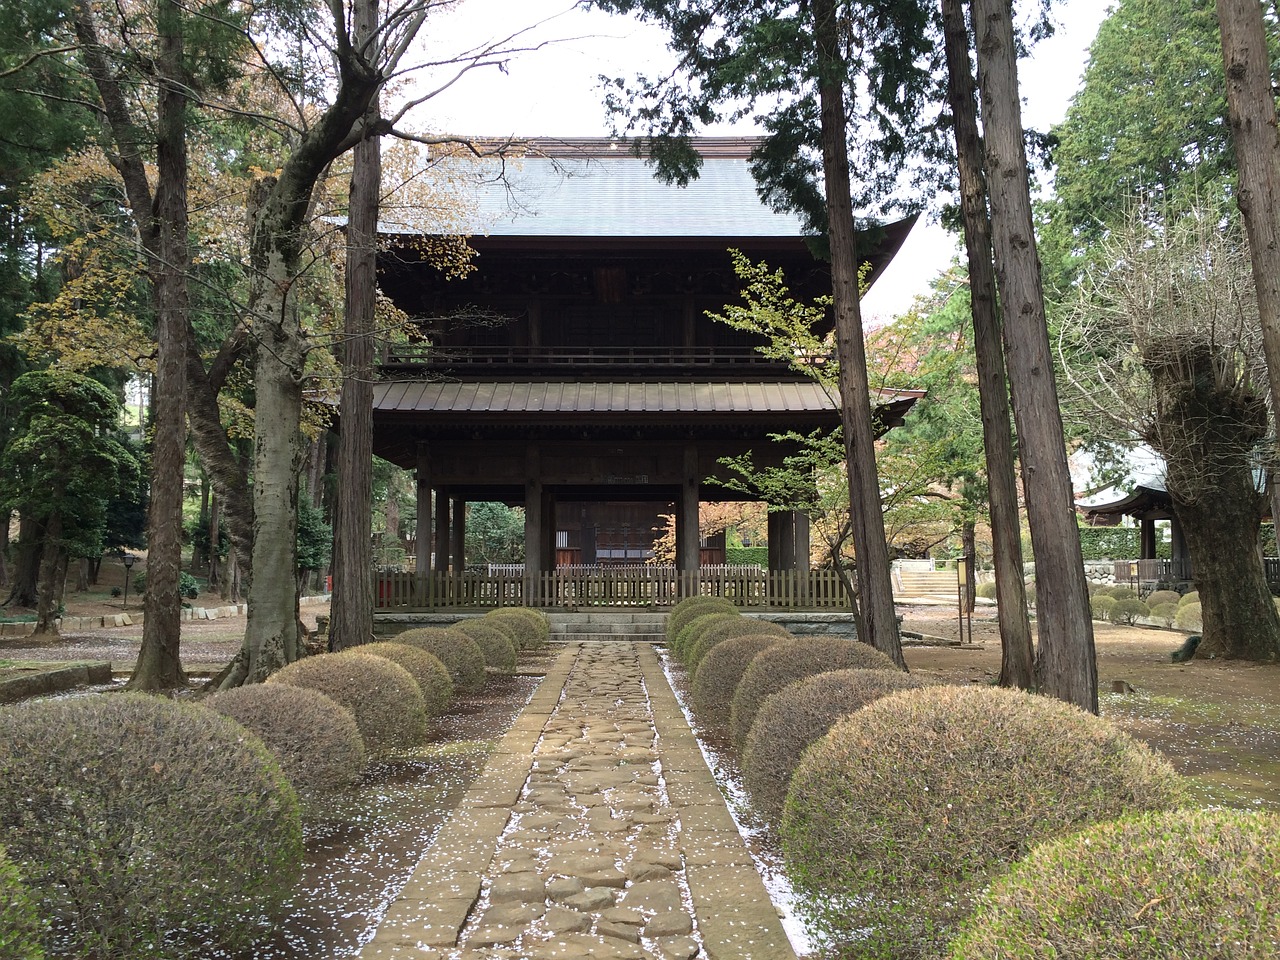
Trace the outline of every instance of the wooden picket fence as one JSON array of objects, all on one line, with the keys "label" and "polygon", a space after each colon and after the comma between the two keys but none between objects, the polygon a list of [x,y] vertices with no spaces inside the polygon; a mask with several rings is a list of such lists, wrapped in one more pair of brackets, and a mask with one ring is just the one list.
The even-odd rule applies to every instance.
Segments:
[{"label": "wooden picket fence", "polygon": [[849,603],[843,584],[834,571],[762,571],[750,569],[684,572],[638,567],[619,569],[578,567],[566,572],[559,570],[530,576],[515,572],[461,573],[381,573],[376,580],[376,610],[408,612],[444,609],[520,606],[574,609],[596,607],[669,607],[687,596],[704,595],[723,597],[743,608],[801,610],[849,610]]}]

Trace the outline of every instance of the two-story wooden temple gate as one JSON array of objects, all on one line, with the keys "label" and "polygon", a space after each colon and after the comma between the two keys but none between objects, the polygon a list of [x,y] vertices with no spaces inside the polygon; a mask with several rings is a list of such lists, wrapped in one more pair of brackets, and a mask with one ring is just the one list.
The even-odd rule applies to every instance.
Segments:
[{"label": "two-story wooden temple gate", "polygon": [[[379,287],[417,324],[418,338],[411,344],[385,344],[374,402],[374,453],[417,474],[416,575],[384,578],[378,604],[425,608],[521,603],[529,606],[664,605],[692,592],[700,571],[699,502],[713,500],[763,500],[750,489],[724,487],[726,459],[747,457],[758,468],[783,467],[798,445],[781,437],[838,429],[841,415],[833,394],[792,358],[761,353],[767,338],[718,323],[710,316],[743,299],[729,249],[784,271],[792,296],[808,301],[831,292],[830,266],[813,255],[799,218],[772,210],[760,200],[749,167],[751,139],[698,140],[704,162],[699,177],[684,188],[656,181],[648,164],[614,141],[589,140],[534,143],[528,156],[476,187],[475,270],[464,278],[445,276],[432,262],[422,237],[388,229],[379,260]],[[747,606],[804,604],[845,608],[835,575],[810,570],[810,535],[804,512],[776,509],[770,513],[768,573],[705,585]],[[518,577],[469,574],[465,529],[468,504],[496,501],[524,509],[524,572]],[[674,516],[676,576],[609,569],[614,547],[598,534],[624,522],[648,530],[664,516]],[[898,249],[912,223],[909,219],[866,233],[861,247],[874,279]],[[898,424],[922,392],[894,390],[879,398],[877,430]],[[557,545],[571,535],[579,564],[600,566],[599,573],[564,572]],[[830,315],[814,324],[819,338],[832,330]]]}]

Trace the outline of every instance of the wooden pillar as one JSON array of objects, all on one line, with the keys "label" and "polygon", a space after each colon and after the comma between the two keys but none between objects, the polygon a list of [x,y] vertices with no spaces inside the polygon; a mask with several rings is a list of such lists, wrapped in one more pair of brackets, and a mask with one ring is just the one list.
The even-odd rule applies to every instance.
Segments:
[{"label": "wooden pillar", "polygon": [[438,487],[435,491],[435,521],[434,526],[435,558],[434,571],[440,573],[447,573],[449,568],[450,518],[449,499],[445,491]]},{"label": "wooden pillar", "polygon": [[419,443],[417,453],[416,486],[416,512],[415,571],[419,574],[427,574],[430,569],[432,528],[432,506],[428,449],[426,443]]},{"label": "wooden pillar", "polygon": [[808,572],[810,568],[811,534],[809,516],[803,511],[794,511],[792,515],[794,531],[794,565],[796,570],[802,572]]},{"label": "wooden pillar", "polygon": [[452,503],[452,523],[450,552],[452,568],[455,573],[462,573],[465,569],[465,537],[466,501],[462,498],[453,498]]},{"label": "wooden pillar", "polygon": [[543,487],[539,452],[536,447],[531,446],[526,451],[525,494],[524,500],[525,516],[525,553],[526,601],[529,595],[531,578],[540,576],[544,569],[543,556]]},{"label": "wooden pillar", "polygon": [[777,511],[770,510],[767,515],[768,565],[769,571],[776,571],[784,569],[782,562],[782,548],[783,542],[782,513]]},{"label": "wooden pillar", "polygon": [[1155,559],[1157,555],[1155,522],[1153,518],[1145,517],[1140,519],[1140,559]]},{"label": "wooden pillar", "polygon": [[698,452],[695,444],[686,444],[684,451],[681,489],[676,515],[676,565],[679,572],[695,574],[700,568],[699,504]]},{"label": "wooden pillar", "polygon": [[554,491],[543,486],[541,498],[542,570],[550,572],[556,569],[556,501]]},{"label": "wooden pillar", "polygon": [[696,319],[698,312],[692,295],[688,295],[684,298],[682,322],[683,346],[690,353],[696,346]]},{"label": "wooden pillar", "polygon": [[786,571],[795,571],[796,565],[794,511],[783,511],[778,514],[779,520],[780,541],[779,548],[779,569]]}]

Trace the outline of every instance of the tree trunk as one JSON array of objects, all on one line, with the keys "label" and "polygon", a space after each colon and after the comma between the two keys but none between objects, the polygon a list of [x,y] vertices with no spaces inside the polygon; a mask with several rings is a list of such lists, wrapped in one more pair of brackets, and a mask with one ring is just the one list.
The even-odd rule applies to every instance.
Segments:
[{"label": "tree trunk", "polygon": [[1097,713],[1097,672],[1091,616],[1049,342],[1039,261],[1036,251],[1020,105],[1010,0],[972,0],[972,16],[976,35],[994,252],[1004,321],[1003,331],[1036,568],[1039,650],[1036,670],[1041,691]]},{"label": "tree trunk", "polygon": [[845,84],[847,71],[842,57],[835,0],[816,0],[813,6],[821,111],[821,132],[832,267],[836,338],[838,351],[842,425],[846,454],[861,614],[861,638],[905,668],[892,593],[891,570],[884,527],[875,455],[874,434],[860,305],[857,251],[850,191]]},{"label": "tree trunk", "polygon": [[[211,504],[211,486],[207,473],[201,470],[200,483],[200,505],[197,524],[201,530],[207,531],[209,527],[209,516]],[[192,550],[191,567],[192,573],[202,570],[208,578],[210,559],[211,545],[207,541],[202,543],[196,538]]]},{"label": "tree trunk", "polygon": [[968,516],[962,523],[961,534],[961,544],[962,554],[965,559],[965,578],[963,588],[963,602],[962,613],[971,614],[975,611],[976,584],[976,536],[975,521]]},{"label": "tree trunk", "polygon": [[300,430],[302,391],[307,345],[298,321],[295,295],[298,259],[282,241],[287,230],[291,243],[298,242],[297,229],[279,221],[280,209],[263,201],[276,183],[267,177],[253,186],[260,196],[250,204],[260,212],[255,219],[255,245],[261,244],[264,251],[251,301],[256,317],[255,330],[259,343],[255,364],[255,426],[253,472],[254,532],[246,632],[241,650],[222,688],[260,682],[273,672],[299,658],[301,649],[297,626],[297,494],[303,448]]},{"label": "tree trunk", "polygon": [[177,0],[157,0],[157,24],[161,47],[159,62],[161,78],[157,124],[157,179],[153,215],[159,251],[150,268],[157,320],[157,363],[152,401],[153,431],[148,519],[148,551],[142,643],[128,687],[135,690],[155,690],[185,687],[188,680],[180,664],[182,511],[186,429],[185,398],[186,333],[188,324],[187,272],[190,262],[188,245],[186,111],[181,13]]},{"label": "tree trunk", "polygon": [[[340,404],[337,491],[334,513],[334,539],[332,555],[333,588],[329,639],[330,649],[339,650],[369,642],[373,636],[372,481],[373,333],[375,329],[377,221],[381,183],[380,141],[373,136],[355,147],[349,198],[347,238],[344,337],[342,355],[343,384]],[[357,21],[357,36],[367,36],[375,26],[369,21]],[[376,120],[376,100],[369,120]]]},{"label": "tree trunk", "polygon": [[83,593],[88,591],[90,587],[90,559],[87,557],[80,557],[77,566],[77,579],[76,592]]},{"label": "tree trunk", "polygon": [[1247,231],[1270,386],[1273,411],[1280,411],[1280,131],[1277,127],[1276,104],[1262,6],[1255,0],[1217,0],[1226,83],[1226,97],[1238,172],[1237,200]]},{"label": "tree trunk", "polygon": [[953,115],[974,331],[974,344],[983,430],[1002,654],[1000,685],[1028,689],[1034,685],[1034,650],[1026,602],[1018,505],[1018,490],[1000,319],[997,306],[988,209],[968,34],[961,0],[941,0],[948,71],[948,92]]},{"label": "tree trunk", "polygon": [[221,593],[222,583],[222,561],[220,553],[220,545],[221,499],[215,491],[210,499],[209,520],[207,531],[210,546],[209,551],[208,573],[207,580],[209,590]]},{"label": "tree trunk", "polygon": [[59,615],[59,606],[62,598],[65,579],[65,568],[62,561],[63,546],[61,542],[62,522],[59,516],[55,515],[46,522],[39,566],[39,580],[34,633],[40,635],[56,635],[58,631],[56,621]]},{"label": "tree trunk", "polygon": [[39,569],[45,532],[42,524],[24,513],[20,515],[18,545],[9,593],[4,605],[31,608],[37,607],[39,592]]},{"label": "tree trunk", "polygon": [[7,560],[10,544],[10,534],[11,514],[8,509],[0,509],[0,547],[0,586],[8,585],[8,565]]}]

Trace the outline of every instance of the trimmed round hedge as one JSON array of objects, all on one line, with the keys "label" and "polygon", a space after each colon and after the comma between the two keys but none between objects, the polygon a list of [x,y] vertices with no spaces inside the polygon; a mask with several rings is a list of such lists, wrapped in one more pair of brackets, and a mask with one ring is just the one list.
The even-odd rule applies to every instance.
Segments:
[{"label": "trimmed round hedge", "polygon": [[697,641],[685,650],[687,669],[695,672],[698,666],[707,653],[720,643],[736,637],[753,635],[772,636],[783,638],[792,636],[785,628],[775,623],[744,616],[717,623],[702,631]]},{"label": "trimmed round hedge", "polygon": [[1059,700],[1000,688],[936,686],[890,694],[845,718],[805,753],[791,780],[780,831],[789,876],[814,924],[836,940],[858,939],[861,956],[876,957],[936,955],[986,884],[1035,845],[1126,813],[1175,808],[1187,798],[1183,781],[1163,758],[1110,723]]},{"label": "trimmed round hedge", "polygon": [[422,694],[427,717],[438,716],[448,710],[454,699],[453,681],[446,666],[439,658],[419,647],[392,641],[384,641],[358,646],[357,652],[390,660],[407,670],[417,683]]},{"label": "trimmed round hedge", "polygon": [[481,619],[491,626],[496,626],[507,631],[511,637],[518,651],[540,649],[547,643],[550,633],[550,622],[545,614],[527,607],[504,607],[490,612]]},{"label": "trimmed round hedge", "polygon": [[409,645],[426,651],[439,659],[449,672],[456,693],[467,695],[479,692],[483,687],[486,679],[484,654],[479,645],[465,634],[455,629],[429,628],[414,628],[394,636],[394,642]]},{"label": "trimmed round hedge", "polygon": [[1180,629],[1190,631],[1198,631],[1203,629],[1202,606],[1197,600],[1189,603],[1184,603],[1179,606],[1175,618],[1175,624]]},{"label": "trimmed round hedge", "polygon": [[1280,948],[1280,815],[1217,809],[1148,814],[1100,824],[1072,836],[1037,847],[1008,874],[994,882],[951,948],[952,960],[983,960],[993,957],[1021,960],[1158,960],[1175,957],[1216,958],[1277,958]]},{"label": "trimmed round hedge", "polygon": [[308,657],[290,664],[268,677],[267,683],[277,683],[317,690],[334,700],[351,712],[370,755],[377,756],[417,745],[427,736],[428,722],[421,690],[411,674],[398,664],[387,659],[358,652],[353,650]]},{"label": "trimmed round hedge", "polygon": [[1180,607],[1193,603],[1199,603],[1199,591],[1191,591],[1181,596],[1178,602]]},{"label": "trimmed round hedge", "polygon": [[314,795],[338,791],[351,787],[360,777],[365,758],[363,738],[350,711],[331,698],[316,690],[284,684],[253,684],[217,693],[201,701],[203,705],[238,722],[260,738],[277,758],[286,776],[300,795]]},{"label": "trimmed round hedge", "polygon": [[720,611],[703,614],[693,619],[683,627],[669,646],[670,652],[683,664],[689,652],[697,643],[705,631],[718,624],[729,622],[738,622],[744,619],[738,610],[732,612]]},{"label": "trimmed round hedge", "polygon": [[1165,627],[1171,627],[1175,624],[1178,612],[1178,605],[1169,601],[1151,606],[1150,613],[1151,618],[1160,621]]},{"label": "trimmed round hedge", "polygon": [[899,670],[888,657],[866,644],[836,637],[804,637],[796,640],[793,644],[764,651],[755,657],[743,675],[731,704],[730,731],[733,742],[740,752],[744,747],[751,727],[766,698],[792,683],[813,675],[839,669]]},{"label": "trimmed round hedge", "polygon": [[700,595],[686,598],[677,603],[668,616],[666,624],[666,635],[669,643],[674,642],[681,630],[697,617],[712,613],[730,613],[737,612],[736,606],[730,601],[721,597]]},{"label": "trimmed round hedge", "polygon": [[1091,618],[1097,620],[1109,620],[1114,609],[1119,602],[1108,594],[1099,592],[1090,598]]},{"label": "trimmed round hedge", "polygon": [[1150,609],[1144,601],[1136,598],[1125,598],[1117,601],[1110,613],[1110,618],[1112,622],[1132,625],[1138,618],[1147,618],[1150,614]]},{"label": "trimmed round hedge", "polygon": [[0,849],[0,957],[9,960],[41,960],[44,956],[40,943],[43,926],[35,905],[22,883],[17,870],[8,860],[2,847]]},{"label": "trimmed round hedge", "polygon": [[474,640],[481,649],[487,666],[503,672],[509,673],[515,670],[517,663],[517,647],[511,636],[494,625],[481,622],[477,619],[460,622],[453,628]]},{"label": "trimmed round hedge", "polygon": [[1154,608],[1160,604],[1165,603],[1169,603],[1178,604],[1181,599],[1181,595],[1177,591],[1169,590],[1157,590],[1149,594],[1145,599],[1149,607]]},{"label": "trimmed round hedge", "polygon": [[749,731],[741,762],[744,782],[755,805],[768,820],[775,823],[780,819],[790,780],[804,750],[825,735],[837,720],[888,694],[928,685],[932,682],[898,670],[844,669],[817,674],[789,685],[766,699]]},{"label": "trimmed round hedge", "polygon": [[52,922],[48,945],[65,956],[206,956],[210,942],[234,951],[264,932],[264,922],[285,900],[299,876],[303,850],[298,797],[268,749],[236,722],[203,707],[140,694],[109,694],[52,701],[28,702],[0,709],[0,825],[9,855],[43,916]]},{"label": "trimmed round hedge", "polygon": [[790,638],[781,638],[757,634],[725,640],[710,650],[698,665],[692,684],[691,697],[694,710],[708,724],[729,725],[733,698],[744,674],[757,654],[774,646],[790,642]]}]

